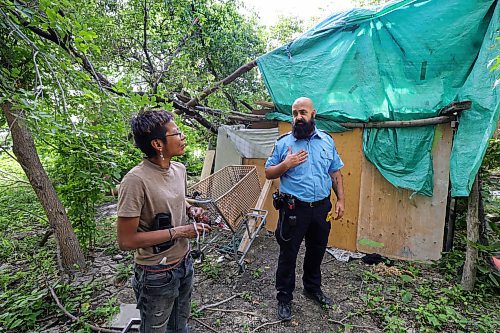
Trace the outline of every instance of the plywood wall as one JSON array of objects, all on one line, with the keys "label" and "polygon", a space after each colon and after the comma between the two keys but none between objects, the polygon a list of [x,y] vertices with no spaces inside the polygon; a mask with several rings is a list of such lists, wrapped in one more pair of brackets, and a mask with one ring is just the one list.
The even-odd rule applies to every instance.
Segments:
[{"label": "plywood wall", "polygon": [[368,253],[375,252],[393,258],[427,260],[440,259],[443,241],[445,217],[449,178],[449,162],[452,140],[452,130],[449,124],[442,124],[437,126],[433,148],[434,186],[434,197],[429,197],[418,195],[412,196],[410,191],[396,188],[383,178],[376,168],[363,157],[362,162],[362,170],[358,228],[358,250]]},{"label": "plywood wall", "polygon": [[[367,253],[379,253],[388,257],[404,259],[432,260],[440,258],[444,233],[444,226],[449,178],[449,161],[452,139],[452,131],[448,123],[437,126],[433,149],[434,183],[434,194],[432,198],[418,195],[412,196],[410,191],[396,188],[384,179],[375,167],[364,158],[362,151],[362,129],[356,129],[348,132],[332,134],[337,150],[345,165],[342,170],[346,200],[345,214],[343,218],[333,222],[328,245],[352,251],[359,251]],[[272,206],[271,194],[279,187],[279,180],[275,180],[264,208],[269,211],[266,227],[269,231],[275,231],[278,214]],[[262,186],[265,179],[264,169],[265,159],[244,159],[243,164],[256,165]],[[279,122],[280,135],[292,130],[289,123]],[[332,194],[332,205],[336,203]]]},{"label": "plywood wall", "polygon": [[[342,219],[332,222],[332,226],[329,238],[328,246],[336,247],[352,251],[356,251],[357,230],[357,226],[359,206],[359,200],[361,173],[361,165],[360,161],[363,159],[362,148],[362,133],[361,129],[354,129],[354,130],[342,133],[335,133],[331,134],[334,140],[338,152],[345,165],[342,169],[345,197],[345,213]],[[279,122],[279,131],[280,135],[285,133],[291,130],[291,123]],[[332,195],[332,200],[333,208],[335,205],[335,195]]]}]

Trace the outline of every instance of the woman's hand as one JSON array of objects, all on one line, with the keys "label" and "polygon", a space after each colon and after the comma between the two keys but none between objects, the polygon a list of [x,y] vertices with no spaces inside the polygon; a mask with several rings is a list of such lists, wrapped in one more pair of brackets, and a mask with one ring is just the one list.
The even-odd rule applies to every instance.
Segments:
[{"label": "woman's hand", "polygon": [[196,222],[207,223],[209,222],[209,217],[207,213],[203,208],[194,206],[190,206],[188,210],[188,216],[194,219]]},{"label": "woman's hand", "polygon": [[181,226],[179,226],[172,229],[175,231],[175,235],[174,239],[181,238],[195,238],[198,236],[196,235],[201,235],[205,232],[209,232],[211,231],[211,227],[207,224],[201,223],[190,224]]}]

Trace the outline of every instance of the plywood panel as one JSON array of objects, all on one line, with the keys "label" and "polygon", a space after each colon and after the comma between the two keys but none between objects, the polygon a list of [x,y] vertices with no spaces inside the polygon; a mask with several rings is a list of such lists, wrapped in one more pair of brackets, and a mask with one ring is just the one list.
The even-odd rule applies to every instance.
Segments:
[{"label": "plywood panel", "polygon": [[[362,162],[362,169],[358,229],[358,250],[369,253],[375,252],[393,258],[417,260],[438,260],[442,249],[449,176],[449,159],[451,150],[452,132],[449,124],[442,124],[437,126],[433,148],[434,186],[434,197],[415,195],[410,199],[412,193],[408,190],[398,189],[385,180],[375,167],[363,157]],[[373,240],[379,244],[368,242]],[[360,244],[359,242],[370,244]]]},{"label": "plywood panel", "polygon": [[210,176],[214,160],[215,156],[215,150],[207,150],[202,170],[200,179],[202,180]]},{"label": "plywood panel", "polygon": [[[331,246],[352,251],[356,250],[358,212],[359,210],[359,200],[361,176],[361,161],[363,157],[362,152],[362,133],[361,129],[354,129],[354,130],[342,133],[335,133],[331,134],[334,140],[338,152],[345,165],[342,169],[345,197],[345,213],[342,219],[332,222],[332,226],[329,238],[328,246]],[[280,135],[285,133],[291,130],[291,123],[279,122],[279,131]],[[335,202],[335,195],[332,194],[332,203],[334,208]]]}]

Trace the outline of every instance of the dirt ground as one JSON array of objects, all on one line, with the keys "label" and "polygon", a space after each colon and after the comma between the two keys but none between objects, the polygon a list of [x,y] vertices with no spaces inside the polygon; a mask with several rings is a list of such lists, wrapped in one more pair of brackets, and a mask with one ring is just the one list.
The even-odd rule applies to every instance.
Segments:
[{"label": "dirt ground", "polygon": [[[297,266],[296,279],[297,285],[292,305],[293,317],[290,322],[279,322],[277,316],[277,302],[275,298],[274,277],[278,254],[278,246],[273,235],[262,230],[260,235],[253,244],[249,252],[245,272],[238,274],[238,266],[234,260],[215,251],[209,253],[204,262],[195,264],[196,273],[194,291],[192,300],[194,304],[192,318],[189,323],[192,332],[334,332],[343,327],[334,321],[340,321],[353,325],[350,332],[377,332],[381,331],[369,316],[351,316],[364,305],[360,298],[363,291],[363,285],[360,275],[367,266],[358,259],[347,263],[339,262],[330,255],[325,253],[322,267],[323,277],[323,291],[334,300],[335,305],[328,309],[323,308],[303,295],[301,281],[304,246],[302,247]],[[120,294],[119,301],[126,303],[135,303],[130,286],[125,286]],[[202,311],[197,311],[202,307],[215,304],[222,301],[226,301]],[[217,263],[223,257],[223,261]]]}]

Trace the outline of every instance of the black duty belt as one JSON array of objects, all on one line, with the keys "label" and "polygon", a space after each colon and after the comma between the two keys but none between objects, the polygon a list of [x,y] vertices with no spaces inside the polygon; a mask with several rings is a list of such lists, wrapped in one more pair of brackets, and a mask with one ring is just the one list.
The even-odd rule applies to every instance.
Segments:
[{"label": "black duty belt", "polygon": [[306,207],[310,207],[312,208],[320,206],[330,201],[330,197],[329,196],[320,200],[312,202],[308,202],[302,201],[294,197],[295,199],[295,203],[297,206]]}]

